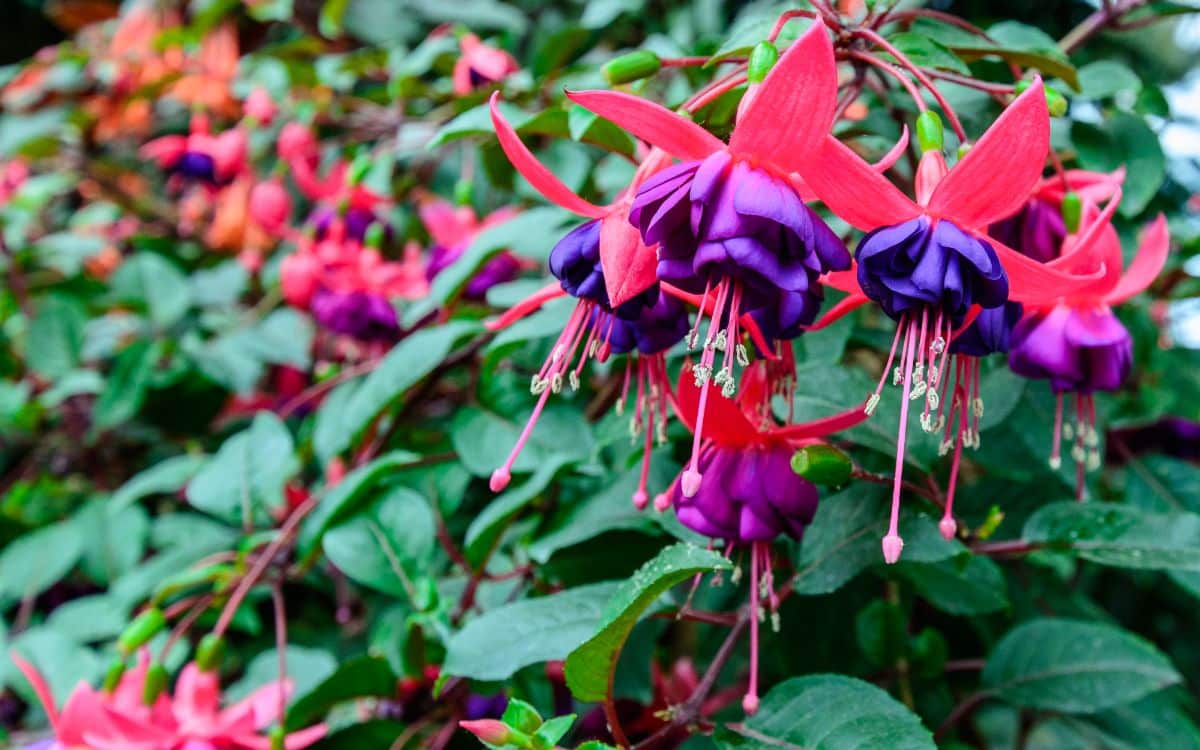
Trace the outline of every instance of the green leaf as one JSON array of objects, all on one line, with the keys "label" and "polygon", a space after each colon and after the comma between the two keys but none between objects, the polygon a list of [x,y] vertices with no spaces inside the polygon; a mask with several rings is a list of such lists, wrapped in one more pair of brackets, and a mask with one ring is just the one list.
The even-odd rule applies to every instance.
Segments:
[{"label": "green leaf", "polygon": [[[706,65],[712,65],[727,58],[747,56],[753,47],[759,42],[767,38],[781,12],[794,7],[787,3],[755,3],[740,12],[731,27],[723,34],[724,42]],[[776,41],[778,46],[782,47],[798,38],[812,22],[802,17],[789,22]]]},{"label": "green leaf", "polygon": [[301,468],[295,455],[292,437],[286,426],[275,414],[263,411],[258,413],[249,428],[232,436],[224,442],[218,452],[195,476],[187,487],[187,500],[194,507],[231,524],[238,525],[248,521],[258,524],[270,522],[272,510],[284,504],[283,490],[285,485]]},{"label": "green leaf", "polygon": [[123,484],[110,498],[107,505],[108,513],[115,513],[145,497],[157,494],[170,494],[182,489],[207,461],[205,457],[193,454],[183,454],[166,459],[145,470],[136,474]]},{"label": "green leaf", "polygon": [[930,37],[912,32],[899,32],[889,37],[889,41],[893,44],[912,62],[920,67],[941,69],[969,76],[971,71],[964,62],[947,47]]},{"label": "green leaf", "polygon": [[362,377],[348,380],[335,386],[323,399],[316,413],[312,439],[314,452],[324,465],[348,446],[348,438],[342,425],[346,407],[359,385],[364,381]]},{"label": "green leaf", "polygon": [[898,605],[881,599],[875,599],[855,616],[855,631],[858,644],[863,654],[872,665],[879,668],[894,664],[905,652],[907,645],[906,623],[903,612]]},{"label": "green leaf", "polygon": [[35,250],[44,264],[67,276],[73,276],[79,272],[87,259],[104,249],[108,242],[101,236],[82,234],[70,231],[52,233],[38,239],[35,245]]},{"label": "green leaf", "polygon": [[1200,474],[1191,462],[1167,456],[1155,455],[1139,456],[1131,455],[1126,460],[1126,481],[1125,495],[1128,502],[1149,511],[1171,511],[1184,510],[1200,513]]},{"label": "green leaf", "polygon": [[1123,165],[1126,170],[1123,197],[1118,210],[1121,215],[1130,218],[1140,214],[1157,192],[1166,177],[1165,158],[1157,135],[1139,116],[1128,113],[1118,113],[1100,126],[1079,121],[1072,122],[1071,140],[1076,149],[1081,166],[1092,171],[1110,172]]},{"label": "green leaf", "polygon": [[328,490],[315,510],[310,514],[301,527],[298,545],[306,556],[329,527],[336,522],[351,515],[381,480],[405,466],[419,459],[418,455],[402,451],[395,451],[383,455],[347,474],[336,486]]},{"label": "green leaf", "polygon": [[434,547],[436,522],[428,503],[421,495],[408,488],[396,487],[367,509],[325,533],[323,543],[326,556],[352,580],[385,593],[400,597],[407,597],[416,604],[417,592],[412,581],[426,572]]},{"label": "green leaf", "polygon": [[699,574],[732,569],[732,563],[719,553],[686,544],[677,544],[665,549],[645,564],[627,581],[623,583],[604,609],[604,615],[596,634],[568,655],[564,667],[567,684],[577,699],[584,701],[599,701],[605,698],[621,651],[633,627],[648,608],[664,593],[674,586]]},{"label": "green leaf", "polygon": [[881,689],[863,681],[841,675],[823,674],[789,679],[775,686],[762,699],[758,713],[742,723],[730,725],[716,736],[717,747],[742,750],[773,750],[777,748],[802,748],[806,750],[936,750],[932,735],[912,712]]},{"label": "green leaf", "polygon": [[150,252],[141,252],[123,262],[112,275],[110,282],[112,295],[116,301],[136,304],[144,308],[153,324],[160,329],[164,329],[179,321],[186,313],[190,306],[190,291],[186,276],[171,262],[160,255]]},{"label": "green leaf", "polygon": [[150,379],[165,350],[165,342],[141,340],[133,343],[119,354],[93,409],[93,421],[95,430],[104,430],[127,421],[135,416],[144,402]]},{"label": "green leaf", "polygon": [[1122,63],[1111,60],[1099,60],[1079,68],[1080,94],[1089,99],[1103,99],[1112,97],[1121,92],[1128,91],[1137,94],[1142,88],[1141,80],[1135,73]]},{"label": "green leaf", "polygon": [[[523,414],[517,419],[510,421],[489,412],[473,409],[462,409],[455,416],[451,430],[452,445],[466,468],[475,476],[486,477],[503,464],[521,434],[529,415]],[[594,451],[595,443],[587,424],[579,418],[576,409],[553,403],[543,410],[535,427],[512,469],[514,473],[530,472],[544,464],[550,456],[559,455],[578,461],[586,460]]]},{"label": "green leaf", "polygon": [[390,697],[396,693],[396,677],[392,672],[386,660],[371,656],[360,656],[341,664],[337,670],[306,692],[300,693],[288,712],[286,726],[290,732],[307,726],[318,720],[330,709],[340,703],[365,696]]},{"label": "green leaf", "polygon": [[88,532],[81,568],[92,580],[102,584],[106,584],[135,568],[144,555],[150,525],[148,513],[140,507],[132,506],[117,508],[102,499],[90,502],[75,518]]},{"label": "green leaf", "polygon": [[[822,499],[812,523],[806,532],[804,542],[800,547],[794,586],[796,593],[809,595],[826,594],[836,590],[867,568],[883,562],[881,543],[889,522],[889,508],[883,488],[857,485]],[[906,562],[936,562],[960,554],[965,549],[956,541],[948,541],[942,538],[933,519],[905,508],[901,513],[899,531],[905,543],[902,560]]]},{"label": "green leaf", "polygon": [[83,305],[73,298],[57,294],[50,294],[38,299],[28,333],[26,356],[29,367],[45,378],[56,379],[75,369],[79,365],[84,329],[87,322],[87,314]]},{"label": "green leaf", "polygon": [[[293,696],[307,694],[334,674],[338,666],[338,661],[332,654],[322,649],[304,647],[293,644],[287,644],[285,660],[289,679],[293,685]],[[256,690],[279,679],[279,665],[278,652],[273,648],[256,654],[247,667],[242,678],[226,690],[226,698],[231,702],[244,699]]]},{"label": "green leaf", "polygon": [[1137,636],[1109,625],[1052,618],[1043,618],[1024,623],[1010,631],[995,647],[982,673],[982,685],[990,692],[1015,706],[1069,713],[1089,713],[1131,702],[1183,680],[1168,659],[1150,643]]},{"label": "green leaf", "polygon": [[901,563],[897,572],[912,583],[918,594],[940,610],[955,615],[978,615],[1008,609],[1007,585],[1001,570],[995,562],[983,556],[967,554],[932,563]]},{"label": "green leaf", "polygon": [[1097,502],[1083,503],[1060,501],[1042,507],[1029,518],[1025,525],[1022,536],[1027,542],[1042,543],[1070,551],[1083,559],[1105,565],[1127,568],[1200,570],[1200,515],[1184,512],[1152,513],[1130,505]]},{"label": "green leaf", "polygon": [[55,608],[46,622],[47,627],[70,638],[77,643],[90,643],[114,639],[121,633],[129,622],[129,610],[122,601],[106,594],[95,594],[74,599]]},{"label": "green leaf", "polygon": [[470,622],[450,639],[442,669],[443,674],[482,680],[506,680],[518,670],[528,665],[563,659],[596,632],[606,603],[617,593],[618,583],[607,582],[582,586],[547,596],[511,603],[489,611]]},{"label": "green leaf", "polygon": [[517,486],[508,489],[491,501],[485,509],[475,517],[467,531],[465,539],[468,557],[476,561],[486,555],[486,547],[491,547],[491,541],[504,525],[524,508],[543,493],[560,470],[572,461],[572,457],[562,454],[554,454],[543,461],[534,474]]},{"label": "green leaf", "polygon": [[67,575],[83,555],[85,543],[85,530],[79,522],[73,519],[41,528],[26,534],[7,544],[0,554],[0,599],[16,599],[38,595]]},{"label": "green leaf", "polygon": [[478,330],[477,324],[464,321],[454,321],[444,325],[422,329],[409,336],[394,347],[348,399],[342,424],[346,435],[346,447],[369,426],[379,414],[390,407],[411,388],[431,372],[442,362],[457,343]]}]

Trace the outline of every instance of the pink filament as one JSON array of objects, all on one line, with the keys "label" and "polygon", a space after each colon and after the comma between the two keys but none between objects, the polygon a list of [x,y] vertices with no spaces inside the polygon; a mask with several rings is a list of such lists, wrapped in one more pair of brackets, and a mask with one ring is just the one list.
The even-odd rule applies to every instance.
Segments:
[{"label": "pink filament", "polygon": [[883,541],[883,549],[886,563],[895,563],[899,558],[904,543],[898,533],[898,518],[900,506],[910,392],[912,383],[917,325],[915,321],[908,321],[908,330],[905,336],[905,344],[904,361],[902,365],[904,375],[894,476],[890,523],[888,532]]}]

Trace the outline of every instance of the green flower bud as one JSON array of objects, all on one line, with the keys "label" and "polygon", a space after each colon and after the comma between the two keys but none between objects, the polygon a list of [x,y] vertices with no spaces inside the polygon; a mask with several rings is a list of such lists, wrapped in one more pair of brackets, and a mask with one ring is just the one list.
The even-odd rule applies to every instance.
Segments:
[{"label": "green flower bud", "polygon": [[1064,95],[1052,87],[1048,86],[1044,88],[1049,114],[1054,117],[1059,117],[1063,116],[1067,113],[1068,103]]},{"label": "green flower bud", "polygon": [[348,171],[347,181],[351,185],[357,185],[361,183],[366,176],[372,166],[371,159],[369,154],[362,154],[354,159]]},{"label": "green flower bud", "polygon": [[970,143],[961,143],[956,151],[958,160],[960,160],[969,152],[972,147]]},{"label": "green flower bud", "polygon": [[126,669],[126,660],[122,657],[118,656],[112,661],[105,674],[102,686],[102,690],[107,693],[112,693],[116,688],[123,676]]},{"label": "green flower bud", "polygon": [[196,652],[196,664],[204,672],[212,673],[219,669],[224,656],[225,640],[214,633],[208,633],[199,642]]},{"label": "green flower bud", "polygon": [[611,86],[629,83],[651,76],[658,72],[662,66],[660,58],[654,53],[648,50],[638,50],[617,57],[605,64],[602,68],[602,73]]},{"label": "green flower bud", "polygon": [[270,750],[285,750],[285,743],[286,733],[284,727],[279,724],[271,728],[269,735],[270,741]]},{"label": "green flower bud", "polygon": [[368,247],[379,249],[383,246],[386,235],[386,231],[380,222],[374,221],[369,224],[364,236],[364,244]]},{"label": "green flower bud", "polygon": [[1061,207],[1061,211],[1065,226],[1068,232],[1073,234],[1077,232],[1080,226],[1082,211],[1082,203],[1080,195],[1073,191],[1066,193],[1063,197]]},{"label": "green flower bud", "polygon": [[152,706],[167,687],[169,676],[165,667],[159,663],[154,663],[149,666],[144,682],[142,698],[145,705]]},{"label": "green flower bud", "polygon": [[748,67],[748,80],[750,84],[762,83],[779,58],[779,51],[771,41],[761,41],[754,47],[749,58]]},{"label": "green flower bud", "polygon": [[462,206],[470,205],[472,200],[473,184],[470,180],[464,179],[459,179],[454,186],[454,199],[456,204]]},{"label": "green flower bud", "polygon": [[157,608],[148,608],[136,617],[125,629],[120,635],[117,642],[117,647],[120,653],[127,656],[147,642],[166,626],[166,620],[161,610]]},{"label": "green flower bud", "polygon": [[799,449],[792,457],[792,468],[795,473],[816,484],[835,487],[843,485],[849,480],[853,467],[852,463],[848,455],[832,446],[824,444],[815,444]]},{"label": "green flower bud", "polygon": [[928,110],[921,113],[916,120],[916,132],[918,143],[923,152],[940,152],[944,146],[944,127],[941,119],[935,111]]}]

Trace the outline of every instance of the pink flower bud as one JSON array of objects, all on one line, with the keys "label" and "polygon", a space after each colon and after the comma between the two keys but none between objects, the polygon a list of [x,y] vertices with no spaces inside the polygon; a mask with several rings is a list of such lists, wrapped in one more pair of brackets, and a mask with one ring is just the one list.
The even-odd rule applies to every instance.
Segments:
[{"label": "pink flower bud", "polygon": [[513,731],[502,721],[491,719],[481,719],[479,720],[460,721],[460,727],[474,734],[478,739],[487,744],[500,746],[511,743]]},{"label": "pink flower bud", "polygon": [[231,179],[241,172],[246,163],[248,145],[245,132],[238,127],[225,132],[213,139],[211,155],[213,159],[215,176],[219,180],[226,180]]},{"label": "pink flower bud", "polygon": [[302,308],[307,307],[317,287],[322,268],[320,262],[311,254],[301,251],[284,258],[280,267],[280,282],[283,295],[290,305]]},{"label": "pink flower bud", "polygon": [[256,87],[244,101],[244,112],[246,116],[252,118],[260,125],[269,125],[273,120],[277,112],[276,105],[266,90],[261,87]]},{"label": "pink flower bud", "polygon": [[285,124],[281,131],[277,144],[277,152],[280,158],[289,161],[298,159],[304,160],[317,155],[317,144],[315,138],[306,126],[295,122]]},{"label": "pink flower bud", "polygon": [[279,237],[291,216],[291,198],[279,178],[258,183],[252,190],[249,199],[249,210],[252,217],[266,232]]}]

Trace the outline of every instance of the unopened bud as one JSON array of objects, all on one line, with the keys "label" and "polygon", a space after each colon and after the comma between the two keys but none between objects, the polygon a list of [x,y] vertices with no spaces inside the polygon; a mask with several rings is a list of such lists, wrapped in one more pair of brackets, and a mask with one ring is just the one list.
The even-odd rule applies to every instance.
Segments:
[{"label": "unopened bud", "polygon": [[508,704],[502,716],[503,721],[510,729],[521,733],[532,734],[542,726],[543,720],[541,716],[533,706],[526,702],[516,699],[511,699]]},{"label": "unopened bud", "polygon": [[923,152],[940,152],[944,146],[944,126],[938,114],[931,110],[926,110],[919,115],[916,121],[916,132],[918,143]]},{"label": "unopened bud", "polygon": [[224,655],[225,642],[223,638],[213,633],[208,633],[201,639],[196,652],[196,664],[202,672],[212,673],[219,669]]},{"label": "unopened bud", "polygon": [[116,688],[124,674],[126,667],[126,660],[119,656],[115,658],[106,671],[102,687],[103,691],[107,693],[112,693]]},{"label": "unopened bud", "polygon": [[277,725],[271,728],[269,735],[270,739],[270,750],[285,750],[286,731],[282,725]]},{"label": "unopened bud", "polygon": [[513,729],[503,722],[495,719],[481,719],[477,720],[460,721],[460,727],[473,734],[481,741],[486,744],[496,746],[515,745],[523,747],[529,745],[529,737],[518,731]]},{"label": "unopened bud", "polygon": [[662,64],[660,58],[655,53],[648,50],[637,50],[617,57],[605,64],[602,68],[602,73],[611,86],[629,83],[654,75],[661,69]]},{"label": "unopened bud", "polygon": [[1079,229],[1082,215],[1082,201],[1080,195],[1076,192],[1072,191],[1066,193],[1063,197],[1061,207],[1061,211],[1065,226],[1068,232],[1072,234],[1076,233]]},{"label": "unopened bud", "polygon": [[361,183],[371,169],[371,160],[369,154],[364,153],[355,158],[351,164],[347,174],[347,182],[351,185],[357,185]]},{"label": "unopened bud", "polygon": [[386,236],[386,230],[380,221],[372,221],[368,226],[364,234],[364,244],[368,247],[378,249],[383,247]]},{"label": "unopened bud", "polygon": [[164,628],[166,621],[163,612],[157,608],[148,608],[136,617],[125,629],[118,638],[117,645],[118,651],[123,655],[127,656],[143,645]]},{"label": "unopened bud", "polygon": [[761,41],[754,47],[749,57],[747,77],[750,84],[762,83],[770,71],[778,60],[779,52],[775,45],[769,41]]},{"label": "unopened bud", "polygon": [[[1051,87],[1043,85],[1043,90],[1049,114],[1055,117],[1059,117],[1066,114],[1068,106],[1068,102],[1062,93]],[[1028,80],[1022,80],[1016,84],[1014,91],[1018,95],[1026,92],[1032,83]]]},{"label": "unopened bud", "polygon": [[167,687],[169,676],[165,667],[159,663],[153,663],[148,668],[143,686],[142,700],[145,705],[152,706]]},{"label": "unopened bud", "polygon": [[290,196],[280,180],[276,178],[259,183],[252,189],[249,200],[249,212],[257,224],[272,235],[279,235],[290,217],[292,206]]},{"label": "unopened bud", "polygon": [[470,205],[472,201],[473,185],[472,181],[464,178],[457,181],[454,187],[454,199],[456,204],[461,206]]},{"label": "unopened bud", "polygon": [[800,449],[793,455],[791,465],[794,472],[800,476],[814,483],[827,486],[841,486],[849,480],[853,468],[849,457],[843,452],[827,444],[814,444]]}]

